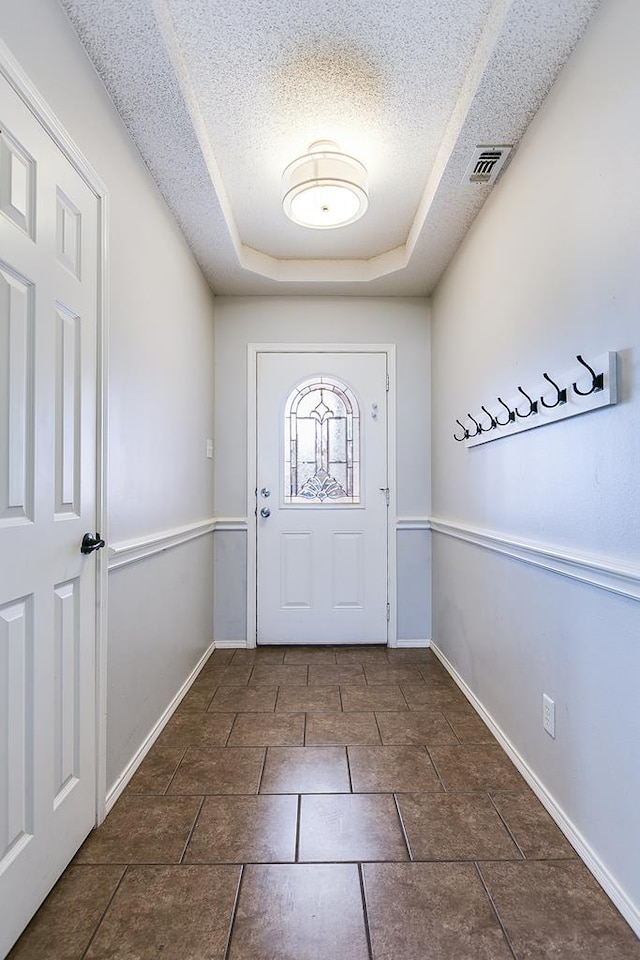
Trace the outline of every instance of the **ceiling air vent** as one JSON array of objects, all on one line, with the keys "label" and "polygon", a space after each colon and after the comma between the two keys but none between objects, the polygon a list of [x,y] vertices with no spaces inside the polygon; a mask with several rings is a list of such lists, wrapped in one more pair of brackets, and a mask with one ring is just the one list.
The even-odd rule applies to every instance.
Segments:
[{"label": "ceiling air vent", "polygon": [[501,171],[512,149],[512,145],[479,145],[475,150],[465,173],[463,182],[477,184],[493,184]]}]

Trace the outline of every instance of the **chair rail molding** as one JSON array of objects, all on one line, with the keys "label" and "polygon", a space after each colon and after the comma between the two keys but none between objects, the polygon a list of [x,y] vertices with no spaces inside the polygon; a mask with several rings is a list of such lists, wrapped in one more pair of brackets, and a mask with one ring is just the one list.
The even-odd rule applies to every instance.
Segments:
[{"label": "chair rail molding", "polygon": [[248,521],[246,517],[217,517],[215,520],[214,532],[246,532],[248,528]]},{"label": "chair rail molding", "polygon": [[431,519],[427,516],[420,516],[410,517],[401,516],[396,517],[395,524],[397,531],[427,531],[431,529]]},{"label": "chair rail molding", "polygon": [[496,532],[479,529],[433,517],[430,522],[430,528],[435,532],[514,559],[634,600],[640,600],[640,568],[609,557],[601,557],[569,552],[555,545],[508,538]]},{"label": "chair rail molding", "polygon": [[154,533],[144,537],[112,543],[108,548],[108,567],[110,572],[121,567],[167,550],[213,532],[216,528],[216,519],[212,518]]}]

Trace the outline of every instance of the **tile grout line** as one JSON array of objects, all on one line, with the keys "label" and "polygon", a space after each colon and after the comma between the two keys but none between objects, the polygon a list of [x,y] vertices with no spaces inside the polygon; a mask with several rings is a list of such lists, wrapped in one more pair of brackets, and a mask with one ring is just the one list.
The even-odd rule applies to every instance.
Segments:
[{"label": "tile grout line", "polygon": [[349,745],[344,745],[346,757],[347,766],[349,782],[350,793],[352,794],[354,793],[350,759],[349,754]]},{"label": "tile grout line", "polygon": [[492,806],[506,829],[521,855],[523,860],[527,859],[525,854],[518,841],[506,820],[502,815],[489,791],[487,791],[487,795]]},{"label": "tile grout line", "polygon": [[303,730],[303,742],[302,746],[304,747],[308,744],[306,743],[307,727],[307,717],[308,715],[306,711],[305,711],[303,715],[304,719]]},{"label": "tile grout line", "polygon": [[207,713],[209,712],[209,708],[211,705],[220,687],[218,684],[214,689],[213,693],[209,700],[205,709],[205,710],[202,712]]},{"label": "tile grout line", "polygon": [[385,745],[381,730],[380,728],[376,711],[372,711],[378,733],[380,744],[384,746]]},{"label": "tile grout line", "polygon": [[225,741],[221,746],[224,748],[228,747],[232,732],[233,732],[239,713],[235,712],[233,715],[233,720],[229,732]]},{"label": "tile grout line", "polygon": [[300,844],[301,822],[301,811],[302,795],[298,793],[297,798],[296,821],[296,832],[294,856],[294,863],[299,863]]},{"label": "tile grout line", "polygon": [[278,699],[279,701],[281,685],[278,684],[276,690],[276,699],[274,705],[273,714],[277,713]]},{"label": "tile grout line", "polygon": [[81,954],[79,960],[84,960],[90,948],[96,937],[100,927],[108,911],[111,906],[116,895],[129,869],[130,864],[126,864],[121,877],[106,905],[97,923],[85,948]]},{"label": "tile grout line", "polygon": [[228,960],[231,947],[231,942],[235,926],[241,889],[244,879],[245,864],[240,864],[240,875],[230,919],[228,934],[223,956],[223,960]]},{"label": "tile grout line", "polygon": [[184,864],[184,858],[186,854],[191,840],[199,819],[201,813],[206,799],[206,795],[202,796],[202,797],[192,825],[190,829],[181,855],[178,861],[178,864]]},{"label": "tile grout line", "polygon": [[428,754],[442,788],[445,793],[448,793],[446,786],[438,768],[435,760],[432,754],[428,744],[424,744],[425,748]]},{"label": "tile grout line", "polygon": [[514,960],[518,960],[516,952],[507,933],[506,929],[498,911],[495,903],[484,878],[478,861],[473,861],[475,868],[495,916],[502,932],[508,947],[513,956]]},{"label": "tile grout line", "polygon": [[168,796],[168,792],[175,779],[179,769],[183,762],[185,758],[188,748],[188,746],[185,746],[182,755],[175,768],[161,796]]},{"label": "tile grout line", "polygon": [[258,785],[257,789],[256,796],[260,795],[260,791],[262,786],[262,782],[264,777],[264,773],[266,766],[267,752],[270,747],[266,746],[264,748],[264,754],[261,768],[260,775],[258,779]]},{"label": "tile grout line", "polygon": [[409,862],[414,862],[414,858],[410,843],[401,812],[397,795],[394,791],[392,795],[394,800],[395,807],[406,846],[409,857]]},{"label": "tile grout line", "polygon": [[446,724],[447,724],[456,740],[456,745],[462,746],[463,744],[452,725],[448,718],[447,713],[442,709],[442,715],[444,718]]},{"label": "tile grout line", "polygon": [[357,866],[363,911],[363,918],[368,951],[370,960],[373,960],[373,952],[370,929],[367,904],[366,899],[364,879],[363,866],[361,862],[357,862]]}]

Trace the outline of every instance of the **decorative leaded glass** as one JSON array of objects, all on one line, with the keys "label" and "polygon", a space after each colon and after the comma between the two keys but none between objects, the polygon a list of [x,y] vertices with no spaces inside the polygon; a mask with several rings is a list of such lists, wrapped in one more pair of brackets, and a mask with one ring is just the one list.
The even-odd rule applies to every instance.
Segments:
[{"label": "decorative leaded glass", "polygon": [[360,418],[357,400],[348,386],[335,378],[324,376],[318,376],[304,381],[291,392],[285,408],[284,453],[284,502],[290,504],[360,504]]}]

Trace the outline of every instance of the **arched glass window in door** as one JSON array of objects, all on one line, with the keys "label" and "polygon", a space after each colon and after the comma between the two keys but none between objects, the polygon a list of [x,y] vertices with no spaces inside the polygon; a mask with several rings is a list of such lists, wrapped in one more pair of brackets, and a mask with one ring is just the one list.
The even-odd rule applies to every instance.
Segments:
[{"label": "arched glass window in door", "polygon": [[360,419],[358,402],[348,386],[334,377],[318,376],[306,380],[295,388],[288,397],[285,409],[284,452],[284,502],[290,504],[360,504]]}]

